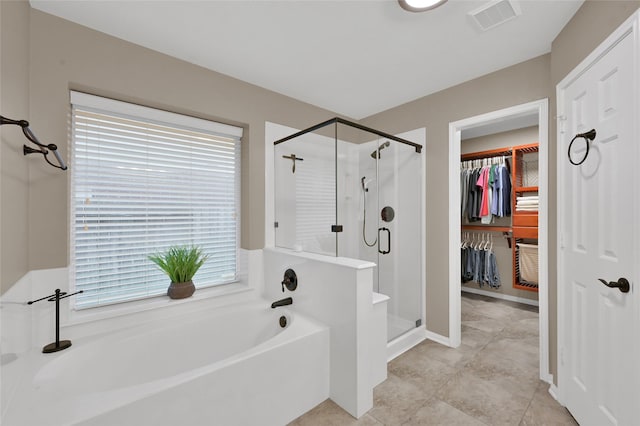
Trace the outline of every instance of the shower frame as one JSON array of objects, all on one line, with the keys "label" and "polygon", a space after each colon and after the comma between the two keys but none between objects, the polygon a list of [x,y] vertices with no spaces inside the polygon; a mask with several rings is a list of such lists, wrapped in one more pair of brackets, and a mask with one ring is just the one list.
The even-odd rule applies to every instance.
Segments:
[{"label": "shower frame", "polygon": [[[419,144],[410,141],[385,132],[380,131],[339,117],[335,117],[277,140],[273,142],[274,147],[280,144],[331,125],[336,125],[334,129],[334,137],[336,141],[338,138],[338,129],[337,124],[342,124],[350,127],[377,135],[381,137],[413,147],[416,153],[421,154],[423,147]],[[335,233],[342,232],[343,228],[341,224],[337,224],[332,225],[331,231]],[[338,242],[336,239],[336,255],[338,252]],[[335,148],[335,154],[337,158],[337,145]],[[380,154],[378,149],[378,159]],[[294,162],[294,171],[295,169],[295,160]]]},{"label": "shower frame", "polygon": [[[408,146],[418,154],[422,153],[423,145],[410,141],[406,139],[343,119],[336,117],[280,138],[273,142],[273,148],[283,143],[320,130],[334,124],[334,129],[332,138],[338,142],[338,130],[339,124]],[[418,309],[414,328],[392,338],[388,342],[389,360],[426,338],[426,331],[424,327],[425,315],[424,303],[422,300]],[[416,264],[420,264],[419,283],[420,300],[425,298],[424,269],[424,258]],[[332,225],[331,232],[336,234],[344,231],[338,221]],[[420,252],[424,254],[424,228],[421,232]],[[421,198],[420,217],[424,217],[425,208],[423,194]],[[338,238],[335,240],[335,256],[339,256]],[[334,148],[334,156],[338,159],[338,144]],[[423,158],[421,175],[424,180],[424,170],[425,164]],[[280,227],[276,217],[273,223],[276,229]],[[338,172],[336,167],[335,172],[336,183],[338,180]],[[336,200],[336,209],[339,208]],[[299,251],[300,248],[293,248]],[[336,210],[336,219],[338,215]]]},{"label": "shower frame", "polygon": [[422,149],[422,146],[413,142],[407,140],[360,124],[337,117],[328,120],[280,139],[273,142],[274,146],[300,136],[333,124],[343,124],[357,129],[376,134],[381,137],[389,139],[411,146],[415,148],[416,153],[421,153]]}]

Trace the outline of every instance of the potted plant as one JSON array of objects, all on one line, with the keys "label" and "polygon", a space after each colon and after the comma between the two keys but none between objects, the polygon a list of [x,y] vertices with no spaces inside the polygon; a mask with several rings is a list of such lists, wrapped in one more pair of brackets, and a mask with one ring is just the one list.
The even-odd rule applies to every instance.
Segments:
[{"label": "potted plant", "polygon": [[167,294],[171,299],[180,299],[190,297],[195,291],[195,287],[192,281],[193,277],[209,256],[204,254],[199,247],[187,246],[171,246],[166,251],[150,255],[148,258],[156,264],[162,271],[168,275],[171,281]]}]

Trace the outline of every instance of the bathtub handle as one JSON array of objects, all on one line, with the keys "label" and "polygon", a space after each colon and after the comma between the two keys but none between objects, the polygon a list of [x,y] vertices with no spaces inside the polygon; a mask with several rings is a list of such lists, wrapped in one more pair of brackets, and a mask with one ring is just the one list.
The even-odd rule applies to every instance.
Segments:
[{"label": "bathtub handle", "polygon": [[282,282],[281,281],[282,287],[282,292],[286,291],[285,290],[285,286],[289,291],[293,291],[296,290],[297,286],[297,276],[294,270],[290,269],[287,269],[284,274],[284,278]]}]

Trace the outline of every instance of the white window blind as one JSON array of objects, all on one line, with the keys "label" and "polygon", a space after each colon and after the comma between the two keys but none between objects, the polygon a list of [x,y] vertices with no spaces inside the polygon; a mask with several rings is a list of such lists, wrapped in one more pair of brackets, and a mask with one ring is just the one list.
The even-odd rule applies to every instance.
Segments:
[{"label": "white window blind", "polygon": [[236,279],[239,236],[240,141],[242,129],[231,126],[80,93],[71,92],[73,138],[71,220],[71,278],[77,290],[85,290],[75,298],[75,307],[79,309],[166,294],[170,279],[147,259],[148,255],[174,245],[198,245],[210,256],[193,279],[198,288],[232,282]]}]

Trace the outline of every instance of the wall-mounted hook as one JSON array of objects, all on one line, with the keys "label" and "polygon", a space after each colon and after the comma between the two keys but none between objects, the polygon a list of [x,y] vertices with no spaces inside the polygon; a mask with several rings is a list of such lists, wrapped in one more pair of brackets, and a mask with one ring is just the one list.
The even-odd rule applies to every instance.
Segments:
[{"label": "wall-mounted hook", "polygon": [[[36,145],[38,149],[32,148],[26,145],[23,145],[23,155],[38,153],[43,155],[46,162],[52,166],[63,170],[67,170],[67,167],[57,150],[57,146],[54,144],[50,144],[46,145],[41,143],[29,127],[29,122],[25,120],[14,120],[1,116],[0,117],[0,125],[10,124],[20,126],[22,129],[23,133],[28,140]],[[51,152],[53,153],[58,163],[58,165],[52,163],[46,156]]]}]

